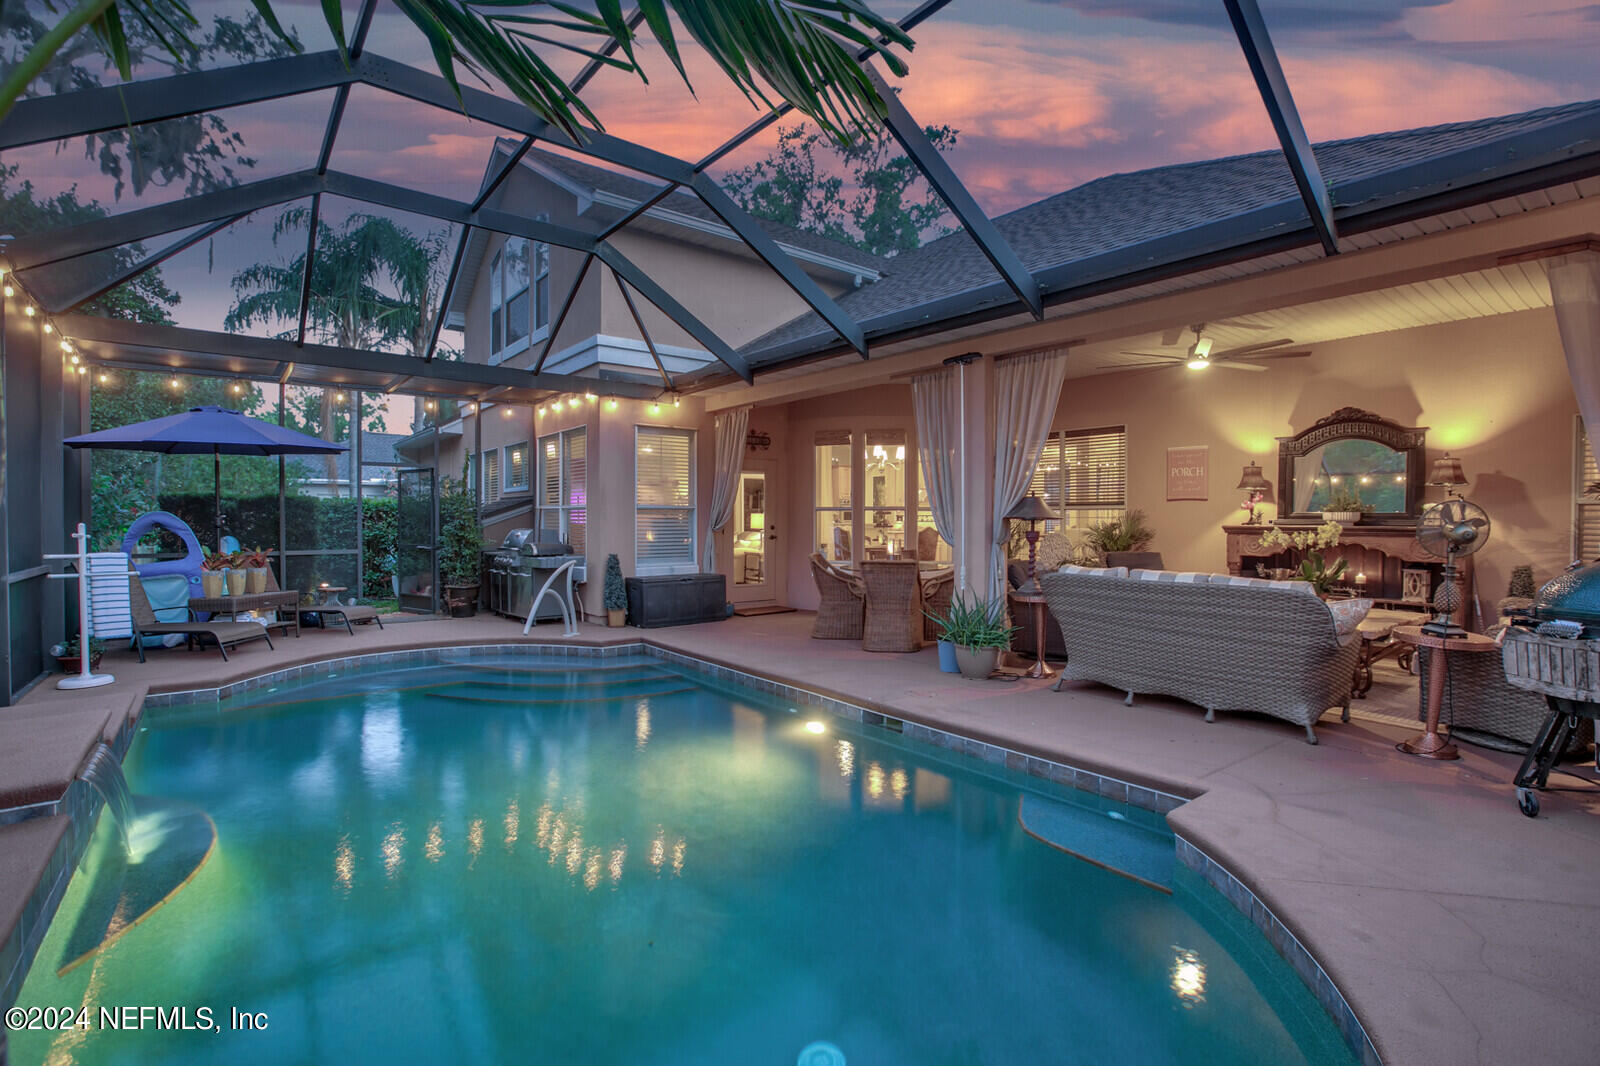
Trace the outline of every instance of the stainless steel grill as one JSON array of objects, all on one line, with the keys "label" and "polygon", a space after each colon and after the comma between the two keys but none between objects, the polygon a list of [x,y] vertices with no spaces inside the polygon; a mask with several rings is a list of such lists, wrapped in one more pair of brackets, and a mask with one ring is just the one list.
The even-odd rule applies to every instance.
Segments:
[{"label": "stainless steel grill", "polygon": [[[586,582],[586,565],[583,556],[576,553],[571,545],[557,541],[537,541],[535,529],[517,528],[508,533],[491,561],[488,573],[487,591],[490,611],[521,620],[526,618],[534,596],[548,574],[569,560],[577,559],[571,578],[575,586]],[[538,620],[560,618],[560,610],[548,597],[541,606]]]}]

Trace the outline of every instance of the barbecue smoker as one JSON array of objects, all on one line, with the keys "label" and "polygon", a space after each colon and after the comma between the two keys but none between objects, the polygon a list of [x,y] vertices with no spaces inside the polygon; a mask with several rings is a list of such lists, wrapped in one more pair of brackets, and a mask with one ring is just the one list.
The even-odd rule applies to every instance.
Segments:
[{"label": "barbecue smoker", "polygon": [[[578,560],[572,572],[572,584],[577,585],[586,581],[586,566],[584,557],[575,553],[571,545],[557,541],[537,541],[535,529],[519,528],[510,531],[505,537],[488,570],[487,592],[489,609],[493,612],[520,620],[526,619],[535,594],[551,572],[570,560]],[[541,621],[561,618],[560,609],[552,599],[546,597],[536,618]]]},{"label": "barbecue smoker", "polygon": [[1541,805],[1535,789],[1545,789],[1551,768],[1583,718],[1600,719],[1600,564],[1581,567],[1576,565],[1541,588],[1531,608],[1514,616],[1502,647],[1503,666],[1509,684],[1545,695],[1550,711],[1514,780],[1520,810],[1529,817],[1537,817]]}]

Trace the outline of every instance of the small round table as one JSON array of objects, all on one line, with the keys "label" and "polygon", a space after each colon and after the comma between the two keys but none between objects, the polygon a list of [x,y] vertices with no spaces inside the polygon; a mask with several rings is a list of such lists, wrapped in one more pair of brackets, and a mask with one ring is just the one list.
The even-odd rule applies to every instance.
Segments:
[{"label": "small round table", "polygon": [[1452,654],[1477,654],[1497,652],[1500,645],[1493,639],[1473,632],[1461,637],[1445,637],[1425,632],[1420,626],[1403,626],[1393,629],[1392,638],[1419,648],[1428,648],[1434,651],[1429,661],[1429,688],[1424,732],[1397,745],[1398,750],[1409,755],[1440,760],[1452,760],[1460,758],[1458,749],[1438,732],[1438,728],[1444,689],[1447,682],[1448,660]]},{"label": "small round table", "polygon": [[1046,601],[1042,591],[1029,591],[1025,589],[1017,589],[1009,593],[1013,602],[1030,605],[1032,609],[1036,647],[1036,660],[1024,676],[1037,679],[1055,678],[1057,671],[1046,663],[1044,657],[1047,640],[1045,627],[1046,615]]}]

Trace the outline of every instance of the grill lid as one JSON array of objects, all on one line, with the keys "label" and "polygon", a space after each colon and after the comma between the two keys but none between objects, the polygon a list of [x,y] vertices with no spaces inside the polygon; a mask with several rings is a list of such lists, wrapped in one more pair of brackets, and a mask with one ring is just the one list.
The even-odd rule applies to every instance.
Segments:
[{"label": "grill lid", "polygon": [[1600,626],[1600,563],[1586,566],[1574,566],[1544,585],[1537,593],[1530,612],[1536,619],[1574,621],[1590,626]]},{"label": "grill lid", "polygon": [[525,543],[530,541],[534,535],[534,530],[530,528],[514,528],[507,533],[501,544],[501,550],[519,551]]},{"label": "grill lid", "polygon": [[571,545],[557,541],[535,541],[529,540],[520,547],[521,554],[535,556],[568,556],[574,554]]}]

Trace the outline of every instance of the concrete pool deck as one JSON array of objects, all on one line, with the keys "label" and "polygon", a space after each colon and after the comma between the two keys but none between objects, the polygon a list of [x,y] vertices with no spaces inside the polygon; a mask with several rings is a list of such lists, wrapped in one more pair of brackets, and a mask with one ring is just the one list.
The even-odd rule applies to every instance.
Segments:
[{"label": "concrete pool deck", "polygon": [[[977,683],[937,672],[933,649],[906,655],[865,653],[852,642],[810,640],[811,615],[798,612],[665,630],[611,629],[586,625],[575,642],[592,645],[644,642],[838,698],[910,721],[1193,798],[1168,816],[1173,828],[1247,885],[1312,952],[1354,1009],[1385,1063],[1397,1066],[1525,1061],[1590,1062],[1600,1044],[1600,970],[1592,961],[1600,936],[1600,790],[1548,794],[1540,819],[1522,817],[1509,784],[1517,758],[1464,745],[1460,762],[1439,763],[1400,756],[1393,744],[1416,730],[1367,712],[1405,713],[1415,702],[1415,681],[1388,668],[1349,724],[1325,714],[1314,747],[1297,726],[1254,716],[1220,714],[1213,725],[1191,704],[1151,697],[1125,707],[1120,692],[1080,683],[1052,693],[1045,682]],[[341,656],[457,645],[563,643],[555,625],[540,626],[527,639],[511,620],[481,617],[320,632],[241,647],[224,664],[217,652],[155,651],[143,666],[132,655],[108,654],[101,668],[117,674],[117,684],[79,693],[58,692],[49,679],[0,715],[0,809],[59,799],[89,749],[139,713],[145,694],[218,687],[269,672]],[[70,820],[59,814],[0,827],[0,941],[15,927]]]}]

